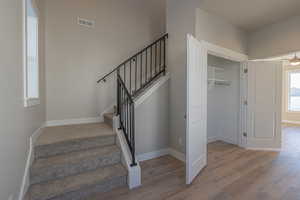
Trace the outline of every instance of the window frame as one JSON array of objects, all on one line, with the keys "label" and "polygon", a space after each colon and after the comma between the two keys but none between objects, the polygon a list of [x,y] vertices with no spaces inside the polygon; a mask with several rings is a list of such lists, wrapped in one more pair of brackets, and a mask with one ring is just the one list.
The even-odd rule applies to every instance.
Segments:
[{"label": "window frame", "polygon": [[37,49],[36,56],[37,56],[36,60],[37,66],[37,78],[38,82],[37,89],[37,98],[28,97],[28,68],[27,41],[28,37],[27,26],[27,0],[23,0],[23,85],[23,89],[24,107],[30,107],[41,104],[40,103],[40,74],[39,53],[39,15],[37,7],[34,0],[31,0],[32,6],[37,18],[37,42],[36,40]]},{"label": "window frame", "polygon": [[287,100],[287,104],[285,105],[287,105],[286,109],[287,113],[300,113],[300,109],[299,111],[295,111],[290,109],[290,98],[291,82],[290,75],[293,73],[300,73],[300,69],[290,69],[292,70],[288,70],[287,73],[287,98],[286,96]]}]

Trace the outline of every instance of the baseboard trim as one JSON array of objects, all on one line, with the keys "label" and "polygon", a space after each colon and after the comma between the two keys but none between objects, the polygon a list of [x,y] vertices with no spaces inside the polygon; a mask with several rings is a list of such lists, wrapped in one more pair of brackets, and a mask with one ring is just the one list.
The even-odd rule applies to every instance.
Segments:
[{"label": "baseboard trim", "polygon": [[210,143],[218,141],[218,137],[212,137],[207,139],[207,143]]},{"label": "baseboard trim", "polygon": [[184,153],[178,151],[172,148],[170,148],[169,151],[169,155],[170,155],[179,160],[183,162],[187,161],[186,160],[186,157]]},{"label": "baseboard trim", "polygon": [[44,127],[45,127],[45,123],[43,124],[42,124],[40,128],[39,128],[30,136],[29,141],[29,149],[26,162],[24,173],[23,177],[19,194],[18,199],[19,200],[23,200],[24,197],[29,188],[30,184],[30,179],[29,181],[30,175],[30,167],[32,164],[34,160],[34,145],[37,139],[41,134]]},{"label": "baseboard trim", "polygon": [[183,162],[185,162],[185,155],[182,153],[172,148],[164,148],[166,149],[162,149],[155,151],[142,154],[138,155],[137,156],[137,160],[140,162],[152,159],[161,157],[162,156],[169,155]]},{"label": "baseboard trim", "polygon": [[300,122],[298,121],[292,121],[286,120],[282,120],[282,123],[297,124],[299,124],[300,126]]},{"label": "baseboard trim", "polygon": [[140,105],[149,97],[158,89],[166,83],[170,78],[170,73],[167,73],[167,74],[159,79],[148,88],[146,92],[145,92],[139,96],[138,96],[136,101],[135,102],[135,108],[136,108]]},{"label": "baseboard trim", "polygon": [[268,151],[279,152],[283,149],[277,148],[251,148],[247,147],[246,149],[248,150],[259,151]]},{"label": "baseboard trim", "polygon": [[148,160],[160,157],[166,155],[170,154],[169,153],[169,149],[162,149],[160,150],[151,152],[138,155],[137,156],[137,160],[140,162],[147,160]]},{"label": "baseboard trim", "polygon": [[104,121],[103,117],[95,117],[93,118],[85,118],[71,119],[59,120],[47,121],[46,124],[47,127],[59,126],[68,125],[82,124],[93,123],[97,123],[102,122]]}]

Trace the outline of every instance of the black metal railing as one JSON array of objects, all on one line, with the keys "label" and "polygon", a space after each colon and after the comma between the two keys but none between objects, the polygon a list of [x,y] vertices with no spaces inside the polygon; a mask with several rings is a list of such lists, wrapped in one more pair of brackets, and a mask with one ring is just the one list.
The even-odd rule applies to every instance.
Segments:
[{"label": "black metal railing", "polygon": [[132,166],[136,166],[135,153],[135,119],[134,98],[138,96],[142,92],[156,79],[161,75],[165,75],[166,71],[166,51],[168,34],[165,34],[160,38],[140,51],[136,54],[125,61],[105,76],[98,80],[98,83],[102,82],[106,82],[107,78],[116,73],[117,75],[117,113],[119,117],[119,121],[120,127],[124,134],[129,148],[131,153],[132,159]]},{"label": "black metal railing", "polygon": [[123,132],[130,151],[131,152],[132,162],[131,166],[135,166],[136,165],[135,154],[135,117],[134,106],[134,102],[122,79],[118,71],[117,80],[117,113],[119,116],[119,127]]},{"label": "black metal railing", "polygon": [[162,74],[165,74],[166,70],[166,50],[168,34],[165,34],[160,38],[140,51],[136,54],[125,61],[109,73],[104,76],[98,80],[98,83],[102,82],[106,82],[107,78],[109,77],[119,70],[120,71],[120,75],[125,85],[132,96],[136,96],[145,89],[145,87],[155,79]]}]

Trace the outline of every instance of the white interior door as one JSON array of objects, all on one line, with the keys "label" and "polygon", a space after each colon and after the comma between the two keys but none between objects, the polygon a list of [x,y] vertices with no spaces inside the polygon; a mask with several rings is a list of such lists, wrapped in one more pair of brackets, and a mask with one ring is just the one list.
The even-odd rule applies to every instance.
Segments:
[{"label": "white interior door", "polygon": [[201,62],[207,62],[207,54],[201,46],[201,43],[191,35],[188,35],[187,40],[187,100],[186,133],[186,183],[190,184],[193,180],[206,165],[207,163],[207,104],[207,69],[202,66],[206,66]]},{"label": "white interior door", "polygon": [[247,136],[247,147],[255,149],[281,149],[281,104],[282,96],[281,98],[282,90],[282,62],[274,61],[252,61],[248,63],[248,97]]}]

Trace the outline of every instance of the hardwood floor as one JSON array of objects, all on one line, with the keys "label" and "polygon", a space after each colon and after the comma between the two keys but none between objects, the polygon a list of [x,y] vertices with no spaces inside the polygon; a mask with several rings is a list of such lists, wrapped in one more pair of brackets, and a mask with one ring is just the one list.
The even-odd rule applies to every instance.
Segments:
[{"label": "hardwood floor", "polygon": [[183,163],[169,156],[166,156],[141,163],[143,187],[132,190],[125,188],[117,189],[103,195],[96,195],[90,200],[100,200],[104,199],[109,200],[300,200],[300,127],[284,127],[284,142],[282,152],[268,152],[247,150],[222,142],[215,142],[208,145],[208,165],[195,180],[191,185],[185,186],[185,175]]}]

